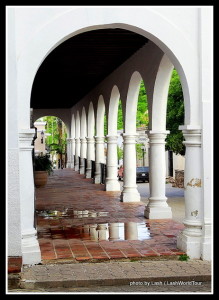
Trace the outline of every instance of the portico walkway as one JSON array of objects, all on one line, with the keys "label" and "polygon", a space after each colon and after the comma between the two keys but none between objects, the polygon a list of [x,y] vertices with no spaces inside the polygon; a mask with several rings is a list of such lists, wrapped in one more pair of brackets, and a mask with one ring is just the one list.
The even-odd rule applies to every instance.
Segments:
[{"label": "portico walkway", "polygon": [[149,220],[144,217],[145,204],[142,202],[128,203],[120,202],[120,192],[106,192],[103,185],[92,183],[92,179],[86,179],[71,168],[62,170],[56,170],[49,178],[48,184],[44,187],[36,189],[36,218],[38,238],[40,246],[42,258],[42,263],[59,262],[69,261],[70,262],[101,261],[113,259],[124,259],[122,260],[150,258],[156,259],[163,258],[177,258],[178,255],[183,254],[176,246],[176,237],[180,231],[185,227],[181,224],[170,219],[160,220]]}]

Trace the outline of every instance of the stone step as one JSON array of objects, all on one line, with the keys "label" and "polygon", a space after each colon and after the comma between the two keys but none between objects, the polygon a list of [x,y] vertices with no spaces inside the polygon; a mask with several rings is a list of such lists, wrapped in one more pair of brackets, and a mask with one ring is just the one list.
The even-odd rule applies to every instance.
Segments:
[{"label": "stone step", "polygon": [[127,262],[91,263],[65,264],[42,265],[38,265],[30,267],[25,267],[21,275],[20,288],[25,289],[53,288],[64,287],[68,288],[71,287],[108,286],[129,285],[137,285],[158,284],[161,282],[168,285],[175,284],[191,284],[189,285],[200,284],[197,282],[202,282],[211,281],[211,266],[209,262],[197,260],[191,261],[145,261]]}]

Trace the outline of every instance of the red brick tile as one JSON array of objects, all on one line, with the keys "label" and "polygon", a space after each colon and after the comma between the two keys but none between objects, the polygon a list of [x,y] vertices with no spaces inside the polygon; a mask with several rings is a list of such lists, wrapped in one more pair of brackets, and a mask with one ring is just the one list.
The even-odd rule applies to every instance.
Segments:
[{"label": "red brick tile", "polygon": [[[53,248],[61,256],[69,256],[73,254],[79,262],[94,257],[98,258],[109,257],[114,258],[140,255],[138,256],[161,255],[177,255],[181,252],[176,247],[176,236],[185,226],[172,220],[149,220],[144,218],[144,211],[145,207],[144,203],[124,203],[120,202],[120,192],[108,192],[104,191],[104,186],[92,184],[92,179],[86,179],[81,175],[71,169],[58,170],[54,172],[54,176],[50,176],[47,186],[43,189],[36,189],[36,210],[51,210],[64,211],[67,207],[66,217],[58,219],[50,218],[46,219],[41,216],[37,216],[37,227],[39,243],[43,257],[48,257],[47,253],[52,253]],[[128,222],[135,222],[145,224],[148,228],[151,234],[149,239],[139,240],[123,240],[123,237],[116,241],[111,241],[107,240],[97,241],[84,230],[84,224],[113,223],[125,223]],[[91,214],[86,217],[83,214],[75,215],[73,211],[95,211],[97,217],[91,217]],[[100,212],[106,212],[107,214],[101,216]],[[170,249],[176,249],[174,252]],[[141,239],[145,237],[140,236]]]}]

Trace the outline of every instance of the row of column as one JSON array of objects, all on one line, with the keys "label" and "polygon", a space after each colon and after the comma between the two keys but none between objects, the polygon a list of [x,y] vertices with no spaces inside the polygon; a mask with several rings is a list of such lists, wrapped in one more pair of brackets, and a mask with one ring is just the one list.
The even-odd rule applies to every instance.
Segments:
[{"label": "row of column", "polygon": [[[186,150],[184,179],[185,193],[185,218],[184,222],[185,228],[183,232],[178,236],[177,243],[178,247],[184,251],[192,258],[200,258],[200,251],[202,234],[203,214],[202,188],[201,139],[201,131],[198,129],[192,129],[184,128],[183,132],[185,139]],[[19,132],[19,162],[20,184],[22,246],[23,260],[25,264],[40,262],[40,251],[36,236],[36,231],[34,227],[34,188],[32,162],[32,141],[34,134],[34,129],[29,129]],[[150,193],[149,202],[145,209],[145,217],[152,219],[163,219],[172,217],[171,209],[167,204],[165,193],[165,139],[167,132],[160,132],[150,131],[149,135],[150,143],[150,153],[149,157],[150,175]],[[124,144],[124,183],[123,190],[121,194],[121,201],[126,202],[133,202],[140,201],[140,196],[137,190],[136,179],[136,157],[135,153],[136,135],[123,134]],[[75,162],[72,160],[74,155],[70,155],[71,159],[68,163],[72,167],[79,171],[79,167],[78,156],[87,154],[87,162],[86,177],[91,178],[91,162],[94,158],[94,147],[95,149],[96,164],[103,161],[103,153],[104,137],[94,137],[96,138],[76,139],[68,139],[68,153],[73,154],[75,149]],[[108,149],[107,150],[107,167],[106,190],[119,190],[119,184],[117,180],[117,136],[107,136]],[[98,168],[96,175],[98,179]]]},{"label": "row of column", "polygon": [[[185,229],[178,238],[177,243],[178,247],[188,253],[188,251],[192,252],[191,256],[198,257],[200,252],[200,241],[202,234],[202,222],[203,214],[202,210],[201,177],[201,131],[198,129],[184,129],[183,132],[185,140],[186,151],[185,168],[185,219],[184,221]],[[167,202],[167,198],[165,194],[166,169],[165,158],[165,141],[168,131],[161,132],[155,131],[149,131],[149,145],[150,151],[149,156],[150,178],[150,195],[148,204],[145,209],[145,217],[151,219],[165,219],[172,218],[172,212]],[[78,157],[87,158],[86,178],[91,178],[91,159],[95,160],[96,171],[94,182],[100,184],[100,163],[104,161],[104,137],[93,137],[95,138],[77,139],[68,139],[70,164],[73,168],[73,155],[75,152],[75,170],[79,170],[79,166]],[[131,135],[123,133],[123,165],[124,169],[123,180],[123,189],[121,192],[121,202],[136,202],[140,201],[140,195],[137,189],[136,180],[136,147],[135,149],[137,135]],[[120,186],[117,175],[117,136],[106,136],[107,144],[107,158],[106,162],[107,170],[107,174],[105,187],[106,191],[120,191]],[[80,170],[83,174],[84,171]]]}]

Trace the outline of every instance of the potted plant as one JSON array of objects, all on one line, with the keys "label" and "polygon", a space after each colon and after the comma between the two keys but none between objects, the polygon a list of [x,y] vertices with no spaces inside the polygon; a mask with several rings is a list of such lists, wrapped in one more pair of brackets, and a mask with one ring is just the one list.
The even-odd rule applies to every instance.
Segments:
[{"label": "potted plant", "polygon": [[48,174],[49,176],[53,170],[52,166],[52,162],[49,157],[49,155],[45,154],[47,155],[35,156],[34,161],[34,178],[35,186],[38,187],[45,186],[47,182],[48,178]]}]

